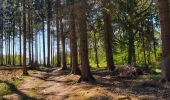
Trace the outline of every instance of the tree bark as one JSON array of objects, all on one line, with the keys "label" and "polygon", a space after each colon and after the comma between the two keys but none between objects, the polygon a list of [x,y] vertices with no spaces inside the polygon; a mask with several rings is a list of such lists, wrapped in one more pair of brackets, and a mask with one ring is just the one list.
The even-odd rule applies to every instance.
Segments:
[{"label": "tree bark", "polygon": [[27,1],[23,0],[23,75],[28,75],[26,63],[26,2]]},{"label": "tree bark", "polygon": [[15,20],[13,23],[13,59],[12,64],[15,65]]},{"label": "tree bark", "polygon": [[30,66],[32,62],[31,59],[31,28],[30,24],[31,18],[31,10],[30,12],[31,8],[29,2],[28,3],[28,37],[29,51],[29,62]]},{"label": "tree bark", "polygon": [[56,30],[57,34],[57,67],[60,67],[61,63],[60,50],[60,34],[59,23],[60,15],[59,11],[60,7],[60,0],[56,0],[56,28],[57,32]]},{"label": "tree bark", "polygon": [[22,46],[21,43],[22,45],[21,40],[22,31],[21,26],[22,28],[21,22],[21,18],[19,18],[19,43],[20,47],[19,52],[19,65],[22,65],[22,53],[21,46]]},{"label": "tree bark", "polygon": [[98,68],[99,68],[99,64],[98,55],[98,49],[97,45],[96,32],[94,32],[94,48],[95,56],[95,60],[97,67]]},{"label": "tree bark", "polygon": [[50,37],[51,33],[51,28],[50,30],[51,22],[51,1],[49,0],[47,0],[47,12],[48,10],[47,14],[48,12],[47,19],[47,29],[48,39],[47,44],[48,42],[48,51],[47,62],[47,66],[50,66],[50,39],[51,35]]},{"label": "tree bark", "polygon": [[46,53],[45,48],[45,29],[44,31],[45,25],[44,20],[44,16],[43,14],[42,21],[42,26],[43,38],[43,63],[44,67],[46,64],[46,57],[45,56],[46,54],[45,51]]},{"label": "tree bark", "polygon": [[169,3],[168,1],[170,0],[158,0],[160,11],[160,15],[161,29],[162,45],[162,52],[163,50],[162,59],[162,74],[164,79],[168,81],[170,81],[170,44],[169,46],[170,40],[170,29],[169,31],[170,23],[170,16],[169,7]]},{"label": "tree bark", "polygon": [[80,44],[81,60],[82,63],[81,68],[82,68],[81,71],[81,79],[80,77],[79,82],[82,81],[90,82],[94,82],[95,80],[91,73],[89,64],[88,55],[88,47],[87,36],[87,32],[86,17],[86,0],[81,0],[78,7],[79,14],[78,16],[79,32]]},{"label": "tree bark", "polygon": [[8,65],[12,64],[11,63],[11,55],[10,50],[11,52],[11,48],[10,45],[11,47],[10,43],[11,43],[10,39],[11,41],[10,37],[11,38],[9,33],[8,40]]},{"label": "tree bark", "polygon": [[[0,65],[3,65],[3,14],[4,13],[0,12]],[[1,7],[0,10],[3,10]]]},{"label": "tree bark", "polygon": [[[113,44],[112,39],[113,36],[112,35],[113,33],[111,19],[111,14],[110,16],[109,12],[105,11],[103,11],[104,26],[104,30],[105,34],[104,32],[105,42],[106,54],[107,66],[110,71],[114,71],[115,67],[113,59],[112,42]],[[110,9],[110,2],[112,1],[108,0],[103,0],[103,6],[107,8],[108,9]]]},{"label": "tree bark", "polygon": [[62,70],[66,70],[67,68],[66,62],[66,58],[65,45],[65,35],[63,31],[63,26],[62,19],[60,19],[60,29],[61,35],[62,49],[62,60],[61,64]]},{"label": "tree bark", "polygon": [[75,21],[74,6],[74,0],[71,0],[70,2],[71,6],[70,17],[70,24],[71,30],[70,35],[71,49],[71,62],[72,66],[71,64],[72,68],[71,72],[72,74],[76,74],[80,75],[80,73],[81,73],[79,68],[78,65],[78,55],[77,51],[78,53],[77,48],[77,38],[75,28]]}]

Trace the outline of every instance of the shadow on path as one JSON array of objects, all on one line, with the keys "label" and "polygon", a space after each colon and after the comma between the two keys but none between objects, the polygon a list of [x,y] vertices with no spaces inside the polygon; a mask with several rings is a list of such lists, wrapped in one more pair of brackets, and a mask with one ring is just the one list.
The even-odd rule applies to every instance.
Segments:
[{"label": "shadow on path", "polygon": [[0,80],[1,83],[4,83],[8,85],[11,91],[17,94],[18,96],[19,94],[19,100],[37,100],[37,99],[29,96],[23,92],[18,89],[15,85],[7,81],[2,81]]}]

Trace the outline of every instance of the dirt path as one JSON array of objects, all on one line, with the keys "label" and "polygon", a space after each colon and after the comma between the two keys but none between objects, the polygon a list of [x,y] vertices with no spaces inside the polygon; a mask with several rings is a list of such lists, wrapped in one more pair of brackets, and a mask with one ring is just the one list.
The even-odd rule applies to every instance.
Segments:
[{"label": "dirt path", "polygon": [[67,75],[67,72],[58,72],[58,70],[56,70],[51,73],[41,72],[37,71],[33,71],[29,72],[30,74],[30,76],[23,77],[23,82],[21,86],[18,89],[19,92],[14,93],[9,95],[4,96],[4,99],[7,100],[32,100],[36,99],[45,100],[85,100],[90,99],[95,100],[93,99],[101,100],[105,99],[108,100],[112,100],[113,98],[113,94],[110,93],[100,87],[99,87],[95,85],[91,85],[84,83],[79,84],[74,81],[78,80],[79,76],[73,75]]},{"label": "dirt path", "polygon": [[98,80],[97,84],[77,83],[75,82],[78,80],[79,76],[73,75],[69,75],[68,71],[64,72],[58,70],[54,70],[54,71],[50,73],[37,71],[30,71],[30,76],[23,77],[23,81],[22,85],[18,88],[16,92],[12,94],[4,96],[5,100],[37,100],[35,99],[44,100],[159,100],[169,100],[170,96],[166,94],[170,94],[169,87],[165,88],[157,86],[149,86],[146,84],[140,84],[143,82],[143,78],[142,80],[138,79],[138,80],[134,79],[134,80],[119,79],[112,77],[108,75],[103,75],[105,74],[101,73],[98,75],[94,73],[95,78]]}]

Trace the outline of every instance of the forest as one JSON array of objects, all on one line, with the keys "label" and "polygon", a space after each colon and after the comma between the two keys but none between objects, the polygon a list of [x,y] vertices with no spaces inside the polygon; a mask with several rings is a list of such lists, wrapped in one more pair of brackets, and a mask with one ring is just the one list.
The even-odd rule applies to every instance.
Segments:
[{"label": "forest", "polygon": [[0,0],[0,100],[170,100],[170,28],[169,30],[170,24],[170,0]]}]

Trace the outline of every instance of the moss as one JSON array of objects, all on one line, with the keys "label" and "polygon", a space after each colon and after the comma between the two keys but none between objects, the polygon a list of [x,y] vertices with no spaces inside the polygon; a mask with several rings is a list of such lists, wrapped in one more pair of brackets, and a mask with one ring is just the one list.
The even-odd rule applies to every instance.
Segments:
[{"label": "moss", "polygon": [[6,95],[12,93],[11,89],[10,88],[7,84],[3,83],[0,83],[0,96]]},{"label": "moss", "polygon": [[[21,81],[19,80],[12,80],[7,83],[4,82],[0,83],[0,96],[1,96],[13,93],[16,89],[21,83]],[[10,83],[11,85],[9,87],[9,85]],[[8,84],[8,83],[9,83],[9,84]]]}]

